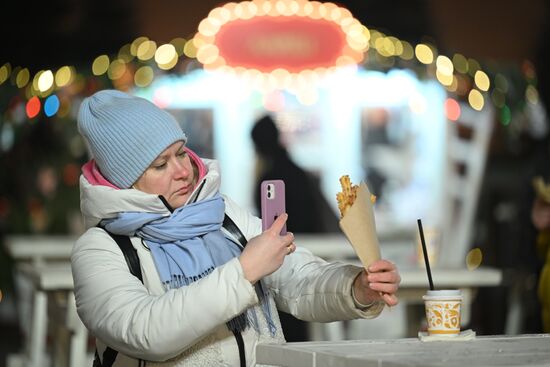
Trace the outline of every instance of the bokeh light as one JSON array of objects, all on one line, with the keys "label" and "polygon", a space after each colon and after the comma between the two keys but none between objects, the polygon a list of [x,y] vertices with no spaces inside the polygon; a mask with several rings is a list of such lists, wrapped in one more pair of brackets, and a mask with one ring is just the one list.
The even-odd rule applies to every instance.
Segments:
[{"label": "bokeh light", "polygon": [[108,72],[108,76],[111,80],[115,80],[121,78],[124,74],[126,70],[126,65],[123,60],[117,59],[112,62],[109,66]]},{"label": "bokeh light", "polygon": [[58,112],[60,106],[60,102],[58,97],[54,94],[55,95],[51,95],[47,98],[46,99],[44,103],[44,112],[46,116],[50,117],[54,115]]},{"label": "bokeh light", "polygon": [[72,82],[74,75],[74,71],[72,67],[68,66],[64,66],[60,68],[56,71],[55,78],[55,84],[59,87],[63,87],[67,85]]},{"label": "bokeh light", "polygon": [[512,115],[511,112],[510,108],[506,105],[504,105],[501,110],[500,113],[500,120],[502,124],[506,126],[510,124]]},{"label": "bokeh light", "polygon": [[459,104],[455,99],[451,98],[447,98],[444,104],[445,111],[447,119],[448,119],[452,121],[457,121],[460,117],[461,113],[461,109]]},{"label": "bokeh light", "polygon": [[38,82],[38,90],[41,92],[45,92],[50,89],[53,85],[54,81],[54,76],[51,70],[47,70],[43,72],[39,75]]},{"label": "bokeh light", "polygon": [[22,88],[26,86],[29,82],[30,78],[30,73],[28,69],[27,68],[23,68],[17,73],[16,80],[16,84],[18,88]]},{"label": "bokeh light", "polygon": [[0,68],[0,85],[6,81],[9,77],[10,72],[10,68],[8,62],[1,67]]},{"label": "bokeh light", "polygon": [[96,58],[92,64],[92,72],[94,75],[99,76],[105,74],[109,68],[110,62],[109,57],[106,55],[101,55],[97,57]]},{"label": "bokeh light", "polygon": [[148,40],[141,43],[137,49],[137,55],[136,55],[139,60],[145,61],[149,60],[154,57],[156,52],[157,48],[156,42]]},{"label": "bokeh light", "polygon": [[486,73],[480,70],[479,70],[475,72],[474,80],[476,85],[480,90],[484,91],[488,91],[488,90],[490,86],[490,82],[489,78]]},{"label": "bokeh light", "polygon": [[424,44],[418,44],[415,48],[415,54],[417,58],[421,63],[426,64],[431,64],[433,61],[434,56],[432,51],[431,48]]},{"label": "bokeh light", "polygon": [[477,269],[481,264],[483,259],[483,255],[481,249],[479,248],[472,248],[468,253],[466,257],[466,263],[467,269],[471,271]]},{"label": "bokeh light", "polygon": [[525,97],[528,102],[532,104],[537,104],[539,101],[539,95],[537,90],[534,86],[530,85],[528,86],[527,87],[525,93]]},{"label": "bokeh light", "polygon": [[466,58],[461,54],[456,53],[453,57],[452,61],[455,69],[460,73],[464,74],[468,73],[468,62]]},{"label": "bokeh light", "polygon": [[154,72],[152,68],[149,66],[141,66],[136,72],[134,76],[134,83],[139,87],[145,87],[149,85],[150,85],[153,80],[154,76]]},{"label": "bokeh light", "polygon": [[41,103],[38,97],[35,96],[28,100],[28,101],[26,105],[26,111],[28,118],[33,118],[37,116],[39,114],[41,106]]},{"label": "bokeh light", "polygon": [[470,106],[474,109],[478,111],[482,111],[484,104],[484,98],[482,94],[477,90],[476,89],[472,89],[468,95],[468,99]]}]

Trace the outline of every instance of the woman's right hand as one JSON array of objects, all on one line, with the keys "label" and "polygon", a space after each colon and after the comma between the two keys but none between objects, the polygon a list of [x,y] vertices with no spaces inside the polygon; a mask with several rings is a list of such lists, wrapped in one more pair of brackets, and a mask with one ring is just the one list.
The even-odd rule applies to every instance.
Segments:
[{"label": "woman's right hand", "polygon": [[274,222],[271,227],[259,235],[250,240],[239,257],[245,278],[253,284],[265,276],[270,274],[277,270],[283,263],[285,256],[295,251],[296,247],[293,242],[294,236],[290,232],[283,236],[279,234],[287,220],[288,216],[286,213],[279,216]]}]

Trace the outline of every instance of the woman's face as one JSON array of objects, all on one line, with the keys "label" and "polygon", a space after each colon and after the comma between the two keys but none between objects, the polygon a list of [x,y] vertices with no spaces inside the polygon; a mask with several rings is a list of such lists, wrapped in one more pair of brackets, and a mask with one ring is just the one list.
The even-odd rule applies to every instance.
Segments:
[{"label": "woman's face", "polygon": [[147,193],[161,195],[167,200],[171,207],[175,209],[185,204],[191,194],[196,183],[196,179],[192,163],[190,158],[184,149],[184,143],[180,141],[171,145],[156,158],[134,185],[134,188]]}]

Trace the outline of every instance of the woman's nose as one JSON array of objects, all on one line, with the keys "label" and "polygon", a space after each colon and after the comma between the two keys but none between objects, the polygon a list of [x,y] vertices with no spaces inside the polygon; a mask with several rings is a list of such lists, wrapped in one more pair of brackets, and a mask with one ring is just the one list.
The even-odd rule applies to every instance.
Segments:
[{"label": "woman's nose", "polygon": [[183,178],[187,178],[190,172],[189,171],[181,160],[177,159],[174,160],[175,164],[174,163],[174,169],[173,176],[177,179]]}]

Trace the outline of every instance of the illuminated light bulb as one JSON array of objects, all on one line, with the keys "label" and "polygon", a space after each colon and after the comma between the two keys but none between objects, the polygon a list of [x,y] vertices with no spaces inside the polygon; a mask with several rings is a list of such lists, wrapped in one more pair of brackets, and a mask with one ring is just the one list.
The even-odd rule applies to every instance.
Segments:
[{"label": "illuminated light bulb", "polygon": [[116,80],[122,77],[124,74],[126,70],[126,65],[122,60],[118,59],[117,59],[112,62],[111,63],[107,72],[108,76],[111,80]]},{"label": "illuminated light bulb", "polygon": [[470,106],[474,109],[478,111],[482,111],[484,104],[484,98],[482,94],[477,90],[476,89],[472,89],[468,95],[468,99]]},{"label": "illuminated light bulb", "polygon": [[461,109],[459,104],[455,99],[451,98],[448,98],[445,100],[444,107],[447,119],[453,121],[457,121],[460,117],[461,113]]},{"label": "illuminated light bulb", "polygon": [[154,56],[155,60],[158,64],[166,64],[172,62],[175,56],[176,57],[177,57],[177,53],[175,47],[171,44],[162,44],[156,51]]},{"label": "illuminated light bulb", "polygon": [[41,106],[41,103],[38,97],[35,96],[28,100],[28,101],[26,105],[26,113],[28,117],[29,118],[33,118],[37,116],[39,114]]},{"label": "illuminated light bulb", "polygon": [[169,70],[173,68],[177,63],[178,62],[178,58],[177,54],[174,54],[173,58],[168,62],[163,64],[159,63],[160,64],[157,64],[160,69],[165,70]]},{"label": "illuminated light bulb", "polygon": [[476,85],[480,90],[484,91],[488,91],[488,90],[490,86],[490,82],[489,78],[486,73],[480,70],[477,70],[474,76],[474,80]]},{"label": "illuminated light bulb", "polygon": [[69,66],[64,66],[60,68],[56,71],[55,78],[55,84],[59,87],[63,87],[67,85],[72,82],[74,74],[74,70]]},{"label": "illuminated light bulb", "polygon": [[285,88],[289,86],[292,80],[291,74],[288,70],[280,68],[278,68],[274,70],[270,73],[278,80],[278,86],[279,84],[280,88]]},{"label": "illuminated light bulb", "polygon": [[274,7],[273,6],[270,2],[266,1],[261,5],[261,12],[265,15],[267,15],[271,16]]},{"label": "illuminated light bulb", "polygon": [[139,60],[145,61],[149,60],[154,57],[157,47],[156,42],[152,41],[146,41],[142,43],[138,47],[137,51],[137,55],[136,55]]},{"label": "illuminated light bulb", "polygon": [[284,15],[284,14],[286,10],[286,5],[284,1],[282,0],[280,0],[275,3],[275,6],[270,13],[273,13],[278,16],[279,15]]},{"label": "illuminated light bulb", "polygon": [[199,48],[197,52],[197,60],[202,63],[205,64],[209,64],[215,61],[219,54],[219,49],[214,45],[209,44],[211,45],[206,45]]},{"label": "illuminated light bulb", "polygon": [[196,48],[193,38],[185,43],[184,52],[185,55],[190,58],[196,58],[197,54],[197,46]]},{"label": "illuminated light bulb", "polygon": [[134,56],[137,56],[139,46],[143,43],[149,41],[148,37],[142,36],[137,38],[131,43],[130,49],[130,53]]},{"label": "illuminated light bulb", "polygon": [[395,54],[395,46],[391,39],[388,37],[384,37],[383,40],[382,47],[385,51],[385,55],[390,56],[396,55]]},{"label": "illuminated light bulb", "polygon": [[229,21],[237,19],[236,18],[234,12],[234,10],[237,5],[238,4],[234,2],[231,2],[227,3],[222,7],[229,11],[230,17]]},{"label": "illuminated light bulb", "polygon": [[539,94],[537,90],[534,86],[530,85],[526,88],[525,95],[525,97],[528,102],[532,104],[537,104],[539,101]]},{"label": "illuminated light bulb", "polygon": [[247,11],[249,15],[250,13],[250,18],[257,16],[258,12],[258,7],[254,2],[250,1],[249,1],[247,5]]},{"label": "illuminated light bulb", "polygon": [[331,16],[333,10],[337,10],[338,8],[334,3],[326,2],[328,3],[323,3],[324,10],[322,16],[323,19],[330,21],[332,20]]},{"label": "illuminated light bulb", "polygon": [[101,55],[97,57],[96,57],[92,65],[92,73],[97,76],[104,75],[102,74],[106,73],[109,67],[110,63],[109,57],[106,55]]},{"label": "illuminated light bulb", "polygon": [[154,74],[153,69],[149,66],[141,66],[135,73],[134,78],[134,82],[136,86],[141,87],[146,87],[151,84],[152,80],[153,82]]},{"label": "illuminated light bulb", "polygon": [[403,52],[403,45],[401,41],[395,37],[391,37],[387,37],[387,39],[392,43],[394,50],[393,55],[398,56],[400,56]]},{"label": "illuminated light bulb", "polygon": [[311,12],[309,15],[310,18],[314,19],[318,19],[322,18],[322,16],[320,8],[320,3],[316,1],[310,3],[314,6],[313,7]]},{"label": "illuminated light bulb", "polygon": [[361,34],[353,37],[352,37],[348,35],[346,38],[348,44],[352,49],[363,52],[368,48],[369,42],[368,44],[368,39]]},{"label": "illuminated light bulb", "polygon": [[47,70],[42,73],[38,79],[38,89],[40,92],[44,92],[51,88],[53,86],[54,80],[54,76],[51,70]]},{"label": "illuminated light bulb", "polygon": [[223,7],[219,7],[214,9],[209,13],[209,17],[211,17],[217,19],[220,25],[220,26],[228,22],[231,18],[231,13],[227,8]]},{"label": "illuminated light bulb", "polygon": [[302,7],[298,14],[299,15],[307,16],[310,17],[314,10],[314,7],[311,2],[306,2]]},{"label": "illuminated light bulb", "polygon": [[290,2],[288,6],[289,11],[289,15],[297,15],[300,9],[300,6],[297,1],[290,1]]},{"label": "illuminated light bulb", "polygon": [[468,62],[466,58],[462,55],[457,53],[458,54],[454,54],[452,61],[455,69],[460,73],[464,74],[468,73]]},{"label": "illuminated light bulb", "polygon": [[198,28],[198,32],[202,34],[207,36],[211,36],[215,35],[218,31],[219,30],[219,26],[213,23],[211,18],[204,18],[199,24]]},{"label": "illuminated light bulb", "polygon": [[30,78],[30,73],[28,69],[27,68],[23,68],[17,73],[16,80],[16,85],[18,88],[22,88],[26,86],[29,82]]},{"label": "illuminated light bulb", "polygon": [[343,13],[341,10],[341,8],[336,8],[331,10],[328,16],[329,20],[339,23],[340,19],[342,19]]},{"label": "illuminated light bulb", "polygon": [[477,269],[481,264],[483,259],[483,255],[481,249],[479,248],[472,248],[468,253],[466,257],[466,265],[467,269],[471,271]]},{"label": "illuminated light bulb", "polygon": [[415,54],[418,60],[422,63],[428,65],[426,64],[431,64],[433,61],[434,56],[431,48],[424,44],[418,44],[415,48]]},{"label": "illuminated light bulb", "polygon": [[46,98],[46,99],[44,103],[44,112],[47,117],[50,117],[54,115],[58,112],[60,106],[60,102],[58,97],[54,94]]},{"label": "illuminated light bulb", "polygon": [[401,54],[399,56],[404,60],[409,60],[413,59],[414,55],[414,50],[412,46],[409,42],[403,41],[401,42],[403,49],[403,50]]},{"label": "illuminated light bulb", "polygon": [[[442,55],[439,55],[436,60],[436,64],[437,70],[440,73],[446,76],[452,76],[454,69],[452,61],[447,57]],[[445,85],[449,85],[451,83],[449,83]]]}]

